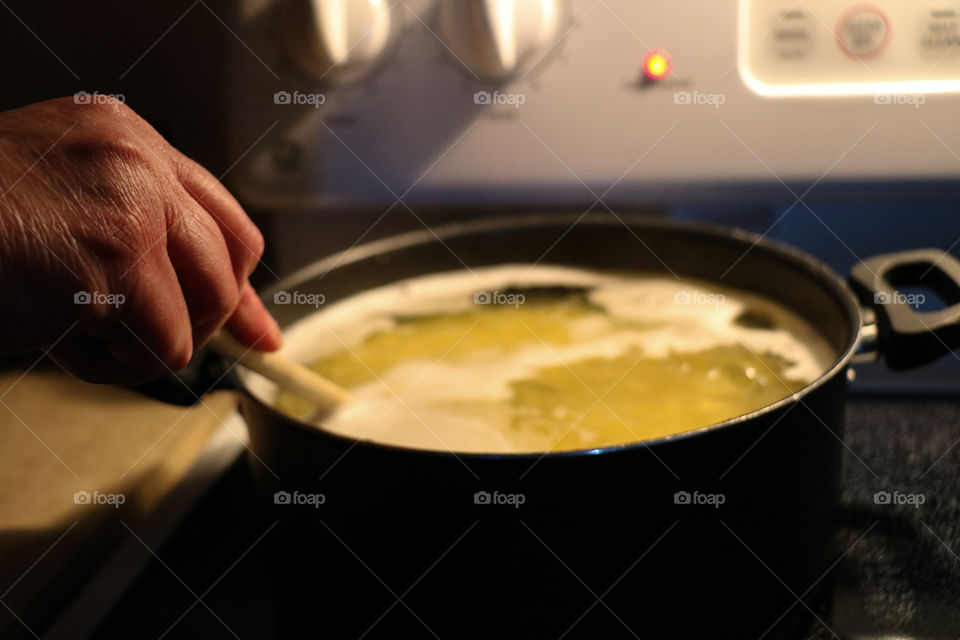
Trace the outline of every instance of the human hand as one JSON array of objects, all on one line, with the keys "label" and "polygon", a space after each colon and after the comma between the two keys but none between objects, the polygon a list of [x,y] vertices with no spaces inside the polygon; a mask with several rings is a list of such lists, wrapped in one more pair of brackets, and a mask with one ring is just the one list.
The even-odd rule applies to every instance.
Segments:
[{"label": "human hand", "polygon": [[263,237],[230,193],[208,171],[173,148],[149,124],[120,102],[77,104],[68,97],[0,113],[0,292],[4,297],[0,325],[0,354],[48,348],[51,357],[67,371],[87,381],[133,384],[182,368],[213,333],[224,324],[243,343],[268,352],[281,346],[281,332],[247,281],[263,252]]}]

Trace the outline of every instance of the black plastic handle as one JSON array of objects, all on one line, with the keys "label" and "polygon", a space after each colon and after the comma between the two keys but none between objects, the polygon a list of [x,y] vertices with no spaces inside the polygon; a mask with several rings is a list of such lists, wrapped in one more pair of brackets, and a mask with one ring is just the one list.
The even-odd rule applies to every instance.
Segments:
[{"label": "black plastic handle", "polygon": [[[929,363],[960,346],[960,262],[944,251],[935,249],[922,249],[875,256],[859,263],[851,271],[850,282],[862,303],[873,308],[877,316],[880,356],[890,369],[907,369]],[[917,311],[911,297],[900,292],[898,286],[925,286],[937,293],[950,306],[940,310],[928,312]]]}]

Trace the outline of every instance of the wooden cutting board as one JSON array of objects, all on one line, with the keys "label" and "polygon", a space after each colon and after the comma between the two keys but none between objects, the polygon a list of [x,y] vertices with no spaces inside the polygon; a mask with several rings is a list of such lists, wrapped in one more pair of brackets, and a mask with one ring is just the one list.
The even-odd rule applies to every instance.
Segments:
[{"label": "wooden cutting board", "polygon": [[148,557],[157,549],[176,514],[186,512],[184,502],[197,493],[196,468],[209,452],[212,437],[217,433],[221,448],[232,449],[234,459],[247,438],[236,415],[236,398],[232,392],[220,391],[206,396],[199,405],[189,408],[167,405],[122,388],[84,383],[72,378],[44,360],[28,372],[22,367],[0,371],[0,604],[0,638],[41,637],[53,619],[61,615],[118,548],[132,543]]}]

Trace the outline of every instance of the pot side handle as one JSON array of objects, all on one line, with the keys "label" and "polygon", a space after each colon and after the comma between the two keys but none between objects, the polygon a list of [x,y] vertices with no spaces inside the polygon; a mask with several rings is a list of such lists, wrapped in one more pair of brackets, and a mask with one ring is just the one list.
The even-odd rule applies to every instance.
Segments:
[{"label": "pot side handle", "polygon": [[[938,249],[921,249],[874,256],[855,265],[850,276],[850,284],[863,305],[873,309],[877,318],[879,355],[889,368],[897,370],[912,368],[931,362],[960,346],[960,263],[950,254]],[[949,306],[938,311],[920,312],[909,304],[912,299],[896,290],[897,286],[922,285],[934,290]]]}]

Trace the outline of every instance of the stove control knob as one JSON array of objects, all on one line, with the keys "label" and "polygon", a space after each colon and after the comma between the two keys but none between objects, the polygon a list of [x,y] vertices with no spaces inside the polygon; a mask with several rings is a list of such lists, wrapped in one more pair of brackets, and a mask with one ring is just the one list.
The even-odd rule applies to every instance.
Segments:
[{"label": "stove control knob", "polygon": [[439,25],[444,42],[454,56],[482,79],[490,81],[503,81],[523,72],[551,48],[560,34],[561,10],[557,0],[442,0],[439,9]]},{"label": "stove control knob", "polygon": [[364,75],[377,64],[392,41],[398,29],[398,20],[392,11],[388,0],[283,0],[283,30],[290,56],[300,69],[325,82],[340,82],[354,80]]}]

